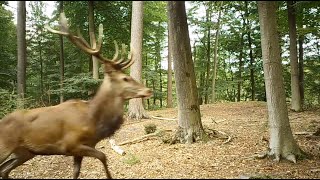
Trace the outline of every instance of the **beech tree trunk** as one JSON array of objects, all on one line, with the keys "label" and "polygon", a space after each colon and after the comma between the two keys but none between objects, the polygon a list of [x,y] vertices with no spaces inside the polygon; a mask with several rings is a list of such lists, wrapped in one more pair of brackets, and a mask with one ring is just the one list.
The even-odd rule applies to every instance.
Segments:
[{"label": "beech tree trunk", "polygon": [[184,1],[168,1],[167,7],[168,11],[169,23],[169,33],[172,38],[171,44],[172,54],[174,65],[174,69],[176,86],[176,90],[178,101],[178,129],[177,133],[175,137],[179,139],[181,143],[191,143],[203,138],[205,134],[202,125],[200,113],[200,108],[198,102],[198,95],[197,91],[193,60],[192,59],[190,41],[186,14]]},{"label": "beech tree trunk", "polygon": [[211,44],[210,40],[211,36],[211,15],[212,17],[211,8],[212,2],[210,1],[208,1],[208,6],[206,11],[206,15],[207,29],[207,45],[206,52],[207,50],[206,57],[207,55],[206,69],[207,67],[206,71],[205,88],[205,98],[204,103],[207,104],[208,104],[209,98],[208,100],[209,94],[209,88],[210,70],[210,66],[211,48]]},{"label": "beech tree trunk", "polygon": [[299,78],[298,61],[297,44],[296,23],[296,18],[295,9],[293,6],[293,1],[287,1],[288,15],[289,28],[290,46],[290,56],[291,76],[291,104],[291,109],[295,111],[301,111],[301,99],[299,87]]},{"label": "beech tree trunk", "polygon": [[[130,76],[139,82],[142,82],[142,55],[143,23],[143,1],[133,1],[132,4],[132,10],[131,31],[131,43],[132,43],[131,50],[133,54],[134,62],[130,68]],[[130,99],[129,102],[128,113],[128,117],[132,119],[136,119],[149,118],[143,106],[142,99],[143,98],[136,98],[134,99]]]},{"label": "beech tree trunk", "polygon": [[223,2],[222,0],[220,3],[220,9],[218,15],[217,27],[215,37],[214,54],[214,58],[213,67],[214,67],[213,71],[212,88],[212,96],[211,100],[213,104],[216,100],[215,87],[217,75],[218,56],[218,41],[219,39],[220,25],[221,14]]},{"label": "beech tree trunk", "polygon": [[261,42],[265,84],[266,90],[268,114],[269,118],[270,138],[269,150],[268,155],[273,156],[278,162],[282,157],[295,163],[297,154],[299,157],[303,153],[297,144],[293,137],[292,131],[290,126],[287,107],[285,97],[285,92],[281,61],[279,40],[278,37],[276,17],[277,2],[273,1],[270,2],[266,1],[258,1],[258,7],[261,35]]},{"label": "beech tree trunk", "polygon": [[172,52],[170,44],[173,44],[169,42],[172,41],[170,38],[171,37],[168,31],[168,66],[167,83],[167,108],[172,108],[173,106],[172,88],[172,57],[171,52]]}]

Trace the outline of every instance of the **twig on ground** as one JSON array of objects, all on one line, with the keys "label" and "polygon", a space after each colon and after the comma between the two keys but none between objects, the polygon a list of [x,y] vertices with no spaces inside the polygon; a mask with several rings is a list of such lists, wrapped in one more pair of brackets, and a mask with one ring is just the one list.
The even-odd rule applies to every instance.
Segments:
[{"label": "twig on ground", "polygon": [[132,140],[124,141],[126,142],[119,143],[119,147],[120,146],[128,144],[131,144],[139,142],[146,140],[149,140],[149,138],[159,136],[159,133],[166,131],[173,131],[169,129],[166,130],[164,130],[156,131],[156,132],[141,136],[141,137],[136,138]]},{"label": "twig on ground", "polygon": [[116,144],[114,139],[110,139],[109,142],[111,144],[111,148],[116,152],[121,155],[125,155],[126,153],[122,148],[117,145]]},{"label": "twig on ground", "polygon": [[165,118],[154,116],[150,116],[155,119],[165,120],[169,120],[176,121],[178,119],[169,118]]}]

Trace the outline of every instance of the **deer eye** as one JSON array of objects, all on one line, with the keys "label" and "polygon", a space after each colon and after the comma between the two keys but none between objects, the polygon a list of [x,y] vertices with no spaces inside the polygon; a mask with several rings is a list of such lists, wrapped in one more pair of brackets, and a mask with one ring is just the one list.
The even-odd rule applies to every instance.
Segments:
[{"label": "deer eye", "polygon": [[129,78],[125,77],[122,79],[126,82],[130,81],[129,80]]}]

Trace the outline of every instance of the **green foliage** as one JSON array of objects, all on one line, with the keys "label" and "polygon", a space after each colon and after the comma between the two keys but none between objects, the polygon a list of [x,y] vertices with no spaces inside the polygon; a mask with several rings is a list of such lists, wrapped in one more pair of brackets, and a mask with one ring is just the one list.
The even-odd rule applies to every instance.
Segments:
[{"label": "green foliage", "polygon": [[15,91],[11,92],[8,90],[4,89],[0,89],[0,97],[1,95],[0,102],[0,119],[6,115],[7,114],[11,112],[15,109],[16,109],[16,96],[14,92]]},{"label": "green foliage", "polygon": [[52,91],[52,93],[57,95],[58,96],[62,91],[63,95],[64,93],[65,99],[78,99],[76,98],[83,99],[88,99],[88,92],[97,90],[102,81],[102,79],[97,80],[93,78],[91,74],[87,73],[81,73],[69,78],[65,79],[63,89],[58,89],[54,91]]},{"label": "green foliage", "polygon": [[16,63],[17,65],[16,59],[17,55],[16,44],[16,30],[15,26],[13,22],[13,13],[5,9],[3,5],[1,6],[0,7],[0,36],[1,40],[0,47],[0,88],[3,88],[8,90],[12,89],[16,80]]},{"label": "green foliage", "polygon": [[127,154],[125,159],[122,161],[126,164],[131,165],[131,166],[135,164],[140,163],[140,161],[138,157],[133,154]]},{"label": "green foliage", "polygon": [[154,133],[156,131],[157,127],[154,123],[149,123],[151,124],[144,125],[145,129],[145,133],[147,134]]},{"label": "green foliage", "polygon": [[[65,63],[63,89],[60,89],[60,41],[58,35],[50,33],[43,28],[46,23],[58,30],[59,11],[57,7],[60,2],[56,2],[54,17],[46,17],[45,12],[45,3],[41,1],[32,1],[29,6],[31,10],[27,14],[27,107],[47,106],[60,103],[59,94],[63,93],[65,99],[79,98],[84,99],[89,99],[101,82],[92,78],[91,69],[92,62],[90,56],[79,50],[64,37],[64,55]],[[256,100],[266,100],[261,46],[259,22],[256,2],[230,1],[225,1],[220,22],[221,26],[218,48],[218,63],[216,87],[217,101],[235,101],[237,97],[238,84],[241,83],[241,100],[251,100],[251,92],[250,69],[254,69]],[[154,96],[144,101],[147,109],[158,109],[165,106],[167,90],[167,70],[164,66],[167,62],[167,22],[166,1],[145,1],[144,6],[143,52],[142,58],[143,64],[142,78],[147,86],[153,89]],[[196,75],[199,99],[203,98],[207,94],[211,94],[212,89],[211,85],[212,80],[214,44],[218,13],[220,9],[220,2],[201,1],[185,2],[190,7],[187,11],[190,35],[196,37],[195,42],[191,42]],[[320,30],[320,2],[302,1],[297,1],[295,5],[297,12],[297,34],[304,37],[304,67],[305,103],[309,105],[316,105],[320,103],[319,64],[320,47],[319,42]],[[5,9],[7,1],[0,1],[0,87],[2,96],[0,113],[4,114],[15,109],[17,52],[16,35],[16,29],[12,12]],[[104,27],[104,41],[102,50],[105,57],[112,57],[114,53],[114,47],[113,40],[129,45],[130,40],[132,1],[106,1],[104,2],[95,2],[94,7],[96,34],[98,25],[102,23]],[[282,48],[283,75],[285,84],[287,98],[291,97],[291,80],[289,58],[288,20],[286,2],[278,1],[278,27],[280,43]],[[69,21],[71,31],[75,32],[79,29],[84,38],[89,42],[88,27],[88,1],[63,1],[65,13]],[[210,27],[210,64],[208,85],[206,84],[207,70],[207,55],[208,27]],[[254,61],[253,68],[250,64],[249,31],[252,43],[251,47]],[[242,77],[239,76],[239,64],[242,51]],[[176,104],[175,83],[173,78],[173,92],[174,104]],[[211,21],[206,16],[206,11],[211,13]],[[102,78],[102,69],[100,69],[100,77]]]}]

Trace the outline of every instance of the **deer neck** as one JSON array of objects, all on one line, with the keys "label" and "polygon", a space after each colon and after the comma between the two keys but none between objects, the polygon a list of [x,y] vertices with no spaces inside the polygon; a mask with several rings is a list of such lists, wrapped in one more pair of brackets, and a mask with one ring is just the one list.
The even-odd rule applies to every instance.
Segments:
[{"label": "deer neck", "polygon": [[116,130],[120,128],[120,127],[123,122],[123,111],[124,101],[118,94],[117,90],[112,88],[112,83],[105,78],[103,82],[98,91],[92,100],[89,105],[89,115],[95,123],[96,131],[98,139],[101,139],[113,135]]}]

